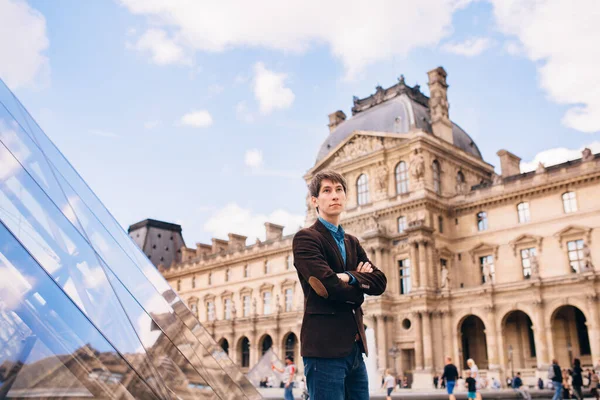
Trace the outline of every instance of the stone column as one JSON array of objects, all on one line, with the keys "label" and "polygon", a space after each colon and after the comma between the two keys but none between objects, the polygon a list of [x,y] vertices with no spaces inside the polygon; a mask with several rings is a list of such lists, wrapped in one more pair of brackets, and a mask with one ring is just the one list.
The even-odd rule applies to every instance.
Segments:
[{"label": "stone column", "polygon": [[387,291],[390,293],[395,294],[399,293],[399,275],[398,264],[396,260],[391,251],[387,251],[385,259],[389,267],[389,276],[387,275],[388,280],[386,292]]},{"label": "stone column", "polygon": [[548,351],[548,338],[546,335],[545,312],[544,302],[538,301],[534,303],[536,311],[534,319],[535,320],[533,328],[535,340],[537,364],[538,369],[543,370],[548,368],[550,363]]},{"label": "stone column", "polygon": [[489,371],[490,370],[498,371],[500,367],[498,357],[498,338],[496,326],[496,319],[495,306],[486,307],[487,315],[488,315],[486,328],[485,330],[487,345]]},{"label": "stone column", "polygon": [[415,343],[415,370],[422,370],[424,365],[423,360],[423,338],[421,326],[421,317],[420,313],[414,313],[413,321],[414,323],[415,332],[414,336],[415,340],[414,345]]},{"label": "stone column", "polygon": [[590,320],[586,324],[588,328],[589,339],[590,343],[592,362],[593,365],[597,365],[596,364],[600,358],[600,313],[598,309],[598,297],[595,295],[587,297]]},{"label": "stone column", "polygon": [[[249,339],[250,343],[249,342],[250,348],[250,355],[249,359],[250,363],[249,368],[251,368],[257,364],[261,356],[258,342],[258,338],[256,334],[252,334],[254,335],[250,335]],[[241,366],[241,352],[239,356],[240,358],[239,362]],[[237,352],[238,350],[236,345],[235,351]]]},{"label": "stone column", "polygon": [[410,251],[410,263],[411,267],[410,275],[413,281],[413,289],[416,289],[420,287],[419,270],[419,264],[418,251],[417,246],[418,246],[417,242],[413,242],[409,245],[411,246]]},{"label": "stone column", "polygon": [[387,359],[386,336],[386,323],[384,315],[377,315],[377,338],[376,342],[378,359],[378,366],[382,373],[387,367]]},{"label": "stone column", "polygon": [[422,287],[424,288],[430,285],[427,279],[427,264],[426,245],[426,241],[422,239],[419,243],[419,276],[421,288]]},{"label": "stone column", "polygon": [[433,288],[439,288],[439,285],[437,281],[437,273],[439,266],[439,259],[434,258],[435,252],[433,241],[427,244],[427,251],[428,267],[427,269],[428,273],[428,277],[427,281],[429,286]]},{"label": "stone column", "polygon": [[422,312],[422,322],[423,326],[422,330],[423,338],[424,369],[428,371],[433,371],[433,348],[432,337],[431,318],[431,314],[428,312]]},{"label": "stone column", "polygon": [[382,262],[383,256],[382,251],[383,253],[383,250],[379,248],[375,248],[373,251],[375,257],[374,258],[374,265],[384,272],[385,274],[386,272],[386,271],[383,266]]}]

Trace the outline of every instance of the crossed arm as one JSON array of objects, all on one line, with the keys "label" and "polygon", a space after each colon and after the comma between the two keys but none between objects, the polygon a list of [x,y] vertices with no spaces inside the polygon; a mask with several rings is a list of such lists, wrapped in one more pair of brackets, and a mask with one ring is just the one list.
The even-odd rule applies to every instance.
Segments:
[{"label": "crossed arm", "polygon": [[349,285],[350,275],[345,273],[337,274],[332,270],[327,261],[321,243],[307,232],[301,231],[296,234],[293,241],[294,263],[300,274],[304,277],[319,296],[335,301],[351,304],[360,305],[364,299],[363,294],[378,295],[384,292],[387,281],[385,275],[378,269],[370,263],[362,247],[358,244],[357,254],[359,263],[356,270],[349,271],[358,283],[354,285]]}]

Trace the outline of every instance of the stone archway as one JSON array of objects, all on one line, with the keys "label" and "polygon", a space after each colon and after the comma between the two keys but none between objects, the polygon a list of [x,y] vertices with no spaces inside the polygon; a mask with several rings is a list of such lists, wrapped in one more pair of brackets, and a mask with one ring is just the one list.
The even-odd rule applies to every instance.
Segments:
[{"label": "stone archway", "polygon": [[294,362],[298,362],[299,348],[299,342],[297,336],[292,332],[287,333],[289,334],[284,335],[283,340],[283,353],[282,357],[284,358],[289,355],[294,358]]},{"label": "stone archway", "polygon": [[239,339],[237,347],[237,354],[239,362],[239,366],[243,368],[248,368],[250,365],[250,340],[244,336]]},{"label": "stone archway", "polygon": [[528,314],[520,310],[514,310],[507,313],[503,319],[502,324],[502,333],[504,344],[504,360],[506,360],[505,371],[512,371],[535,370],[537,367],[537,353],[532,321]]},{"label": "stone archway", "polygon": [[271,336],[267,334],[264,334],[259,341],[259,348],[261,352],[260,354],[261,356],[265,354],[273,345],[273,341]]},{"label": "stone archway", "polygon": [[591,349],[586,318],[583,312],[577,307],[570,305],[564,305],[556,309],[552,314],[551,321],[554,356],[562,368],[568,368],[572,363],[573,358],[580,358],[582,365],[592,366]]},{"label": "stone archway", "polygon": [[222,338],[218,343],[219,345],[223,350],[226,354],[229,354],[229,344],[227,339],[226,338]]},{"label": "stone archway", "polygon": [[461,365],[462,369],[468,369],[466,362],[469,358],[473,359],[479,368],[480,369],[488,369],[487,338],[486,340],[485,326],[482,320],[478,317],[472,314],[465,317],[459,325],[459,331],[461,359]]}]

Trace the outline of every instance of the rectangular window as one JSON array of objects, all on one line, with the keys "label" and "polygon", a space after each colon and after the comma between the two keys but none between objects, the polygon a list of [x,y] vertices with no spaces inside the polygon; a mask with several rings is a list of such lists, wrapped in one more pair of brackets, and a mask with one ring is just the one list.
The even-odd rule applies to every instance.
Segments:
[{"label": "rectangular window", "polygon": [[576,196],[574,192],[567,192],[562,195],[564,212],[567,213],[576,212],[578,208],[577,205]]},{"label": "rectangular window", "polygon": [[244,297],[243,295],[243,315],[244,317],[248,317],[250,316],[251,304],[251,299],[249,295],[245,295]]},{"label": "rectangular window", "polygon": [[481,276],[481,283],[488,283],[489,280],[491,283],[495,282],[495,272],[494,259],[492,255],[488,255],[479,257]]},{"label": "rectangular window", "polygon": [[523,203],[519,203],[517,207],[518,211],[518,217],[519,223],[528,223],[530,220],[530,216],[529,203],[527,202],[521,202]]},{"label": "rectangular window", "polygon": [[537,262],[536,256],[537,258],[536,248],[529,248],[525,249],[522,249],[520,253],[521,253],[521,259],[522,265],[523,275],[525,279],[530,279],[532,272],[532,262]]},{"label": "rectangular window", "polygon": [[266,315],[270,315],[271,313],[271,292],[264,292],[263,295],[263,314]]},{"label": "rectangular window", "polygon": [[271,266],[269,261],[265,261],[264,266],[264,274],[269,274],[271,271]]},{"label": "rectangular window", "polygon": [[193,315],[197,317],[197,304],[198,303],[194,302],[190,304],[190,311],[191,311]]},{"label": "rectangular window", "polygon": [[293,290],[291,289],[286,289],[285,292],[285,311],[288,312],[292,311],[293,307]]},{"label": "rectangular window", "polygon": [[214,321],[215,319],[215,307],[214,302],[210,301],[208,302],[207,303],[207,317],[209,321]]},{"label": "rectangular window", "polygon": [[438,216],[438,230],[440,234],[443,233],[443,218],[442,216]]},{"label": "rectangular window", "polygon": [[291,256],[287,256],[286,261],[287,270],[292,270],[294,268],[293,261],[293,257]]},{"label": "rectangular window", "polygon": [[405,216],[402,216],[398,218],[398,233],[402,233],[404,232],[406,228],[407,220]]},{"label": "rectangular window", "polygon": [[224,302],[224,319],[226,320],[230,320],[231,318],[232,304],[232,300],[230,299],[225,299]]},{"label": "rectangular window", "polygon": [[575,273],[579,273],[583,270],[585,265],[584,258],[584,240],[576,240],[574,241],[568,241],[567,244],[568,253],[569,261],[571,272]]},{"label": "rectangular window", "polygon": [[477,223],[478,231],[484,231],[488,229],[487,213],[485,212],[479,212],[477,215]]},{"label": "rectangular window", "polygon": [[249,267],[250,266],[246,264],[245,266],[244,264],[244,278],[249,278],[250,276]]},{"label": "rectangular window", "polygon": [[411,276],[410,259],[404,259],[398,261],[399,268],[400,286],[400,294],[406,294],[410,293],[411,289]]}]

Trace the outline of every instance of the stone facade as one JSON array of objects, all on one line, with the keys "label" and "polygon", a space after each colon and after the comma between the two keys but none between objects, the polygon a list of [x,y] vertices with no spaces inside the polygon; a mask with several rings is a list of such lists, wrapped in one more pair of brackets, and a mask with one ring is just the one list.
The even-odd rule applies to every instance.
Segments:
[{"label": "stone facade", "polygon": [[[467,358],[473,358],[485,376],[503,379],[513,370],[521,372],[526,383],[532,383],[540,376],[544,377],[552,357],[567,368],[570,358],[579,357],[587,367],[600,361],[600,330],[598,269],[594,262],[600,259],[600,235],[596,227],[600,226],[600,158],[585,150],[581,159],[554,166],[540,166],[535,172],[519,173],[519,158],[504,150],[498,152],[503,171],[497,176],[492,166],[473,153],[459,148],[448,132],[445,72],[437,70],[429,79],[444,79],[434,97],[438,128],[428,131],[411,122],[408,132],[398,133],[369,130],[353,131],[305,174],[306,183],[319,171],[330,168],[341,172],[348,181],[348,205],[341,222],[347,232],[358,236],[373,262],[388,276],[388,288],[381,297],[368,297],[363,305],[366,325],[374,330],[378,370],[389,368],[412,379],[415,387],[431,387],[433,374],[442,371],[445,355],[451,355],[460,369],[464,369]],[[298,356],[303,297],[292,262],[291,236],[273,235],[272,224],[268,224],[269,240],[248,246],[232,246],[232,239],[218,247],[200,244],[194,249],[182,248],[182,261],[161,271],[214,337],[227,346],[234,363],[253,366],[270,340],[280,358],[288,351]],[[388,90],[378,89],[378,94],[362,100],[355,99],[353,113],[386,105]],[[422,94],[413,94],[415,88],[399,93],[423,104]],[[307,203],[306,226],[315,221],[316,213]],[[338,122],[340,128],[353,119]]]}]

